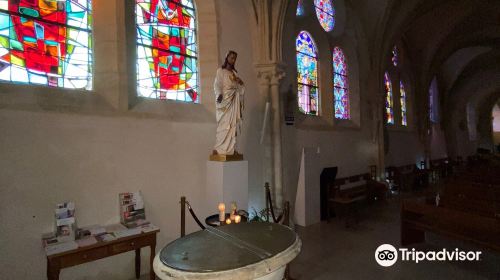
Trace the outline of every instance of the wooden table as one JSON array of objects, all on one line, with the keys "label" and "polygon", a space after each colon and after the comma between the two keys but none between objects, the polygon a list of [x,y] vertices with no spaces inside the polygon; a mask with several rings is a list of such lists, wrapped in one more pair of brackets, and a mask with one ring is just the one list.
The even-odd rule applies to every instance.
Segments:
[{"label": "wooden table", "polygon": [[153,262],[155,254],[156,236],[159,230],[133,235],[106,242],[101,242],[88,246],[61,253],[47,256],[47,278],[50,280],[55,280],[59,279],[60,270],[69,267],[89,262],[129,251],[135,250],[135,270],[136,278],[139,279],[140,275],[140,251],[142,247],[150,247],[151,251],[150,256],[150,279],[155,280],[155,275],[153,269]]}]

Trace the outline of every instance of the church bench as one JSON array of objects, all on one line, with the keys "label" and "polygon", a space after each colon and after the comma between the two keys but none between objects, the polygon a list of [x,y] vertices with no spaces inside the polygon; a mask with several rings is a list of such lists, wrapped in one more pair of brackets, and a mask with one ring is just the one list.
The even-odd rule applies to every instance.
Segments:
[{"label": "church bench", "polygon": [[500,251],[500,220],[499,218],[487,217],[442,206],[437,206],[416,200],[406,200],[402,202],[401,211],[401,244],[404,246],[425,241],[425,232],[431,232],[453,238],[469,242],[495,250]]},{"label": "church bench", "polygon": [[328,187],[327,195],[328,199],[327,222],[332,215],[331,210],[333,206],[336,214],[343,212],[347,226],[350,218],[354,218],[357,219],[358,206],[366,202],[385,199],[387,188],[385,184],[372,180],[368,174],[360,174],[357,175],[336,179],[332,185]]},{"label": "church bench", "polygon": [[454,179],[459,181],[466,182],[481,184],[494,185],[500,185],[500,179],[497,174],[483,173],[466,173],[468,174],[464,174],[454,177]]},{"label": "church bench", "polygon": [[482,200],[489,201],[500,201],[500,185],[492,185],[472,183],[462,182],[458,182],[448,182],[443,189],[443,193],[447,195],[461,196],[466,198]]},{"label": "church bench", "polygon": [[418,181],[417,182],[416,172],[417,168],[415,164],[408,164],[410,165],[405,165],[398,167],[397,168],[397,178],[396,182],[400,185],[401,190],[410,190],[416,188]]},{"label": "church bench", "polygon": [[445,178],[449,176],[453,173],[453,164],[450,160],[449,158],[440,158],[442,159],[438,159],[432,160],[430,161],[430,165],[431,173],[432,171],[434,177],[443,178]]},{"label": "church bench", "polygon": [[398,189],[406,191],[422,188],[428,185],[430,169],[420,169],[414,164],[407,165],[386,167],[386,179],[394,185]]},{"label": "church bench", "polygon": [[443,206],[490,217],[500,217],[500,186],[492,186],[480,184],[470,184],[458,182],[446,184],[443,191],[443,195],[441,196],[440,203]]},{"label": "church bench", "polygon": [[486,217],[500,218],[500,201],[489,201],[478,199],[471,198],[459,195],[444,195],[440,200],[440,206],[448,208],[475,214]]}]

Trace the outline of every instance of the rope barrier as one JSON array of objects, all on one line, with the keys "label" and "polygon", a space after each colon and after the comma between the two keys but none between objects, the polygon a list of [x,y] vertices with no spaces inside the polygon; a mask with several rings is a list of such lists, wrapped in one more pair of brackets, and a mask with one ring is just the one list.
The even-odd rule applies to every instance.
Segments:
[{"label": "rope barrier", "polygon": [[194,212],[194,211],[191,206],[189,202],[186,199],[186,204],[188,207],[188,209],[191,215],[200,228],[203,230],[206,228],[200,221]]},{"label": "rope barrier", "polygon": [[[190,202],[186,200],[185,197],[182,197],[180,203],[182,204],[183,202],[186,206],[187,205],[189,212],[191,215],[191,216],[201,229],[205,229],[205,227],[200,221],[194,212],[193,208],[190,206],[192,205],[188,203]],[[183,236],[183,233],[181,233],[181,236]],[[183,227],[182,223],[181,226],[182,227]],[[183,207],[183,205],[180,206]],[[185,214],[180,214],[183,215]]]},{"label": "rope barrier", "polygon": [[265,186],[266,190],[266,198],[269,204],[269,206],[272,218],[274,222],[275,223],[279,223],[283,217],[283,213],[282,213],[276,218],[274,211],[273,203],[271,198],[270,189],[269,183],[266,182]]}]

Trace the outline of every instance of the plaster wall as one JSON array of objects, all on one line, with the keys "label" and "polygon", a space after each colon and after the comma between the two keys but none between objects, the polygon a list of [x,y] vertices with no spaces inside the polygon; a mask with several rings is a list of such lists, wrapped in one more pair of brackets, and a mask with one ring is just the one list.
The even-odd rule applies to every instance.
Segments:
[{"label": "plaster wall", "polygon": [[420,160],[424,160],[425,157],[423,144],[419,141],[417,133],[413,131],[396,131],[398,130],[388,132],[389,136],[388,135],[389,140],[387,144],[389,145],[388,152],[385,158],[386,166],[398,166],[412,164],[420,164]]},{"label": "plaster wall", "polygon": [[[2,170],[0,196],[2,226],[0,233],[1,246],[4,252],[0,258],[1,270],[10,272],[6,279],[41,279],[45,272],[45,261],[40,238],[41,234],[53,230],[55,203],[70,200],[76,203],[76,215],[78,226],[119,223],[118,193],[123,192],[141,190],[144,196],[147,218],[160,227],[161,231],[157,240],[157,250],[179,236],[180,229],[178,197],[185,195],[194,207],[203,203],[205,178],[205,164],[207,149],[212,143],[212,137],[200,137],[204,135],[212,135],[216,125],[209,123],[187,123],[167,122],[163,120],[70,114],[0,110],[0,128],[3,133],[0,142],[2,153],[0,164]],[[61,279],[131,279],[133,275],[133,253],[127,253],[118,256],[62,270]],[[143,249],[143,273],[148,271],[147,249]],[[196,226],[188,218],[188,231],[196,230]]]},{"label": "plaster wall", "polygon": [[440,125],[438,122],[437,124],[433,124],[431,127],[432,133],[431,131],[430,142],[430,156],[431,160],[434,159],[439,159],[447,157],[448,155],[446,147],[446,141],[445,137],[444,130],[442,130]]}]

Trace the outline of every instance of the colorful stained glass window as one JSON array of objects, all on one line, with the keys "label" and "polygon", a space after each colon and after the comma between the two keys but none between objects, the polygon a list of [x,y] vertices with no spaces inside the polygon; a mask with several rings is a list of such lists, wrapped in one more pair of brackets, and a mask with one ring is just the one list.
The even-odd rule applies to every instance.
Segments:
[{"label": "colorful stained glass window", "polygon": [[0,0],[0,81],[6,81],[15,83],[34,84],[65,88],[92,89],[92,40],[91,29],[92,23],[91,0]]},{"label": "colorful stained glass window", "polygon": [[403,126],[407,126],[407,97],[404,85],[402,81],[400,81],[400,100],[401,110],[401,114],[402,120],[401,118],[401,123]]},{"label": "colorful stained glass window", "polygon": [[296,12],[296,16],[301,16],[305,13],[304,12],[303,0],[298,0]]},{"label": "colorful stained glass window", "polygon": [[394,124],[393,103],[393,99],[392,84],[388,73],[386,71],[384,76],[385,92],[385,102],[386,120],[387,124]]},{"label": "colorful stained glass window", "polygon": [[392,50],[392,55],[391,59],[394,66],[397,66],[398,64],[398,51],[397,46],[394,46]]},{"label": "colorful stained glass window", "polygon": [[334,81],[334,100],[335,118],[342,119],[350,119],[349,101],[349,97],[347,63],[343,51],[339,47],[335,47],[333,53],[333,59]]},{"label": "colorful stained glass window", "polygon": [[322,26],[324,30],[328,32],[333,30],[335,23],[335,10],[332,3],[332,0],[314,0],[314,4],[316,12],[317,17],[321,26]]},{"label": "colorful stained glass window", "polygon": [[137,59],[137,90],[139,96],[150,98],[175,100],[199,103],[198,56],[196,32],[196,16],[193,0],[136,0]]},{"label": "colorful stained glass window", "polygon": [[318,115],[318,103],[319,99],[318,97],[319,93],[318,88],[318,76],[317,78],[318,69],[317,52],[315,44],[309,33],[305,31],[301,31],[296,39],[297,76],[298,88],[298,102],[299,108],[303,113],[313,115]]}]

